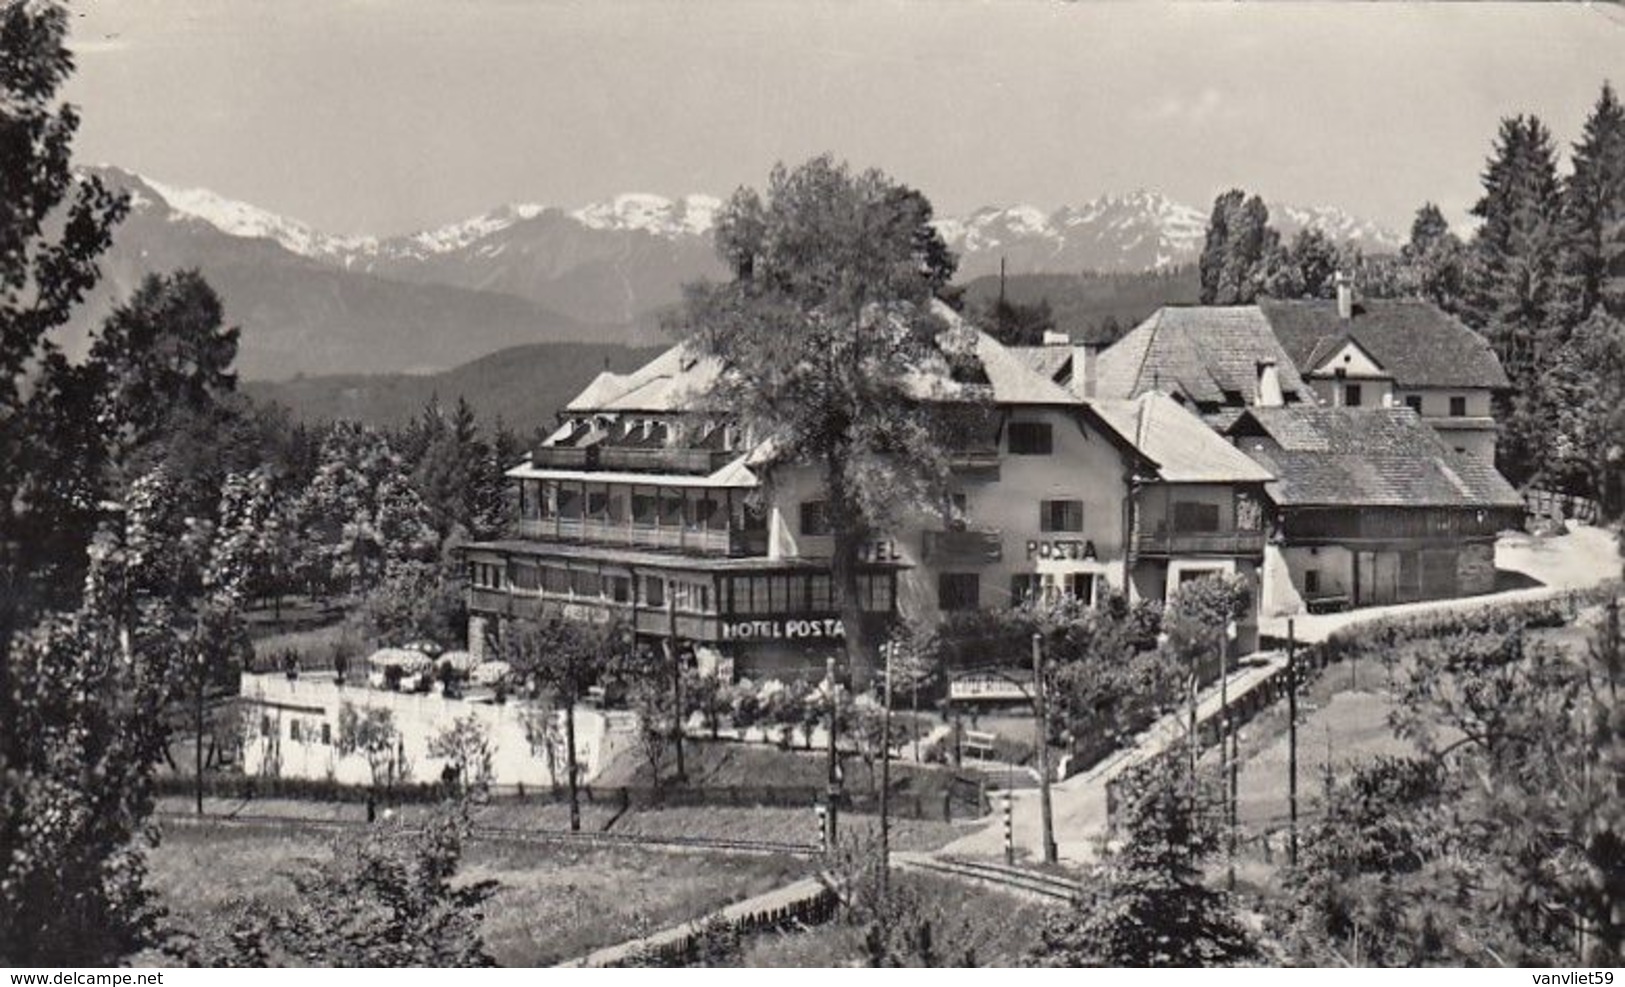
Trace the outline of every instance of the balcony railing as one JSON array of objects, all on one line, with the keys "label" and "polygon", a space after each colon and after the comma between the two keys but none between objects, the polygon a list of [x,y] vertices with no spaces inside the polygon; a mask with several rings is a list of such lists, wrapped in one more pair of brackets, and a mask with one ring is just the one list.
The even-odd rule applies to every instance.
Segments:
[{"label": "balcony railing", "polygon": [[710,475],[742,454],[736,451],[688,448],[615,446],[600,444],[586,447],[541,447],[533,451],[531,462],[535,467],[589,471],[671,473],[687,475]]},{"label": "balcony railing", "polygon": [[1141,532],[1136,543],[1137,553],[1144,555],[1257,555],[1263,553],[1267,536],[1263,530],[1221,532]]},{"label": "balcony railing", "polygon": [[997,447],[990,446],[954,450],[949,453],[949,465],[954,472],[973,478],[983,478],[994,481],[999,480],[1001,459]]},{"label": "balcony railing", "polygon": [[521,519],[519,526],[520,537],[548,540],[573,541],[641,548],[665,549],[716,555],[751,554],[753,545],[758,543],[765,552],[765,533],[753,538],[756,533],[673,525],[649,525],[599,520],[551,518],[547,519]]},{"label": "balcony railing", "polygon": [[1002,531],[985,529],[958,531],[928,531],[923,532],[922,561],[933,565],[980,565],[1002,561]]}]

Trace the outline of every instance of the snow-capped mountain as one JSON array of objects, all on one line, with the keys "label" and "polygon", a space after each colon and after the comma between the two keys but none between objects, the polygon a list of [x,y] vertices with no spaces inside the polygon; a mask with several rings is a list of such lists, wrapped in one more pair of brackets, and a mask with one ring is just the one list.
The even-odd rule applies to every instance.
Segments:
[{"label": "snow-capped mountain", "polygon": [[[546,338],[654,342],[658,313],[678,302],[684,282],[726,276],[709,236],[722,202],[698,193],[676,198],[633,192],[576,208],[522,202],[421,232],[388,237],[331,235],[288,217],[202,189],[182,188],[114,168],[90,169],[132,195],[132,214],[117,233],[109,268],[109,299],[129,290],[144,271],[200,265],[227,300],[228,315],[245,325],[242,366],[250,376],[363,369],[431,368],[489,353],[491,341],[524,342]],[[940,219],[936,226],[960,258],[959,281],[997,272],[1002,258],[1012,275],[1162,270],[1197,260],[1208,220],[1205,211],[1144,190],[1050,210],[1027,205],[991,207]],[[1372,252],[1397,250],[1398,236],[1336,208],[1271,204],[1271,220],[1286,238],[1308,224]]]}]

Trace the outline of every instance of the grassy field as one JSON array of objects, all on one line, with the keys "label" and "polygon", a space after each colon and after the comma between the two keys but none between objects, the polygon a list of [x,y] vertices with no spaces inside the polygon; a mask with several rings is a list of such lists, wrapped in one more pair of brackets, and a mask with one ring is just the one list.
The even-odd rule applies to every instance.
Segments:
[{"label": "grassy field", "polygon": [[[894,882],[917,890],[924,900],[937,948],[956,962],[965,949],[970,949],[976,965],[1005,967],[1017,964],[1038,939],[1040,928],[1053,907],[935,875],[902,872],[894,875]],[[860,965],[863,961],[863,929],[837,921],[808,929],[765,934],[748,941],[738,965],[749,967],[815,967]]]},{"label": "grassy field", "polygon": [[[484,932],[488,948],[504,966],[548,965],[703,915],[730,903],[789,883],[806,873],[807,862],[789,857],[726,856],[617,847],[537,846],[475,842],[468,850],[460,876],[468,880],[496,879],[501,887],[486,908]],[[285,874],[301,860],[320,860],[328,854],[331,836],[292,823],[274,826],[229,828],[169,826],[151,858],[151,883],[180,926],[200,923],[207,915],[238,899],[287,900],[293,889]]]}]

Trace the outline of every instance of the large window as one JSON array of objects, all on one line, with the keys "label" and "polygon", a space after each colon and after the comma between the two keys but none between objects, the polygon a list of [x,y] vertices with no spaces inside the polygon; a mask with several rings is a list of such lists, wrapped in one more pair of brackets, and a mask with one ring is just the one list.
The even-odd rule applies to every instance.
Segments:
[{"label": "large window", "polygon": [[1065,578],[1065,585],[1067,594],[1083,605],[1093,606],[1096,602],[1097,575],[1093,573],[1070,573]]},{"label": "large window", "polygon": [[1012,606],[1018,606],[1040,599],[1042,591],[1042,581],[1039,575],[1031,573],[1018,573],[1011,576],[1010,602]]},{"label": "large window", "polygon": [[800,534],[804,536],[822,536],[830,534],[827,501],[803,501],[800,506],[800,517],[799,526]]},{"label": "large window", "polygon": [[1081,532],[1083,528],[1083,502],[1076,500],[1047,500],[1040,502],[1040,531],[1045,532]]},{"label": "large window", "polygon": [[1011,422],[1008,427],[1008,450],[1013,455],[1050,455],[1053,451],[1053,437],[1051,424],[1040,422]]},{"label": "large window", "polygon": [[1465,396],[1451,396],[1449,399],[1449,415],[1452,417],[1465,417],[1467,414],[1467,400]]},{"label": "large window", "polygon": [[1220,531],[1220,507],[1216,504],[1199,502],[1177,501],[1172,504],[1173,531],[1181,533],[1211,533]]},{"label": "large window", "polygon": [[1363,392],[1361,384],[1345,384],[1345,405],[1349,407],[1358,407],[1362,405],[1363,401]]},{"label": "large window", "polygon": [[979,575],[975,573],[943,573],[939,575],[938,596],[938,608],[945,612],[974,610],[979,608]]},{"label": "large window", "polygon": [[657,608],[665,606],[665,581],[663,577],[653,576],[643,576],[643,601],[646,605]]}]

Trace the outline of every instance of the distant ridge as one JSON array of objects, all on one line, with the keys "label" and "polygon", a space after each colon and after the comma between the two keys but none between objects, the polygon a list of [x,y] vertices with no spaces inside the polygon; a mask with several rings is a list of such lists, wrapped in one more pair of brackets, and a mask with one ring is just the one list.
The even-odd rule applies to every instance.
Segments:
[{"label": "distant ridge", "polygon": [[445,371],[431,374],[354,374],[309,376],[283,381],[249,381],[241,387],[252,399],[285,405],[299,421],[314,422],[347,419],[380,426],[401,425],[419,413],[434,396],[448,408],[464,397],[486,426],[499,418],[526,437],[537,428],[551,428],[557,412],[603,369],[623,373],[640,367],[665,347],[635,348],[610,344],[574,343],[541,343],[506,348]]}]

